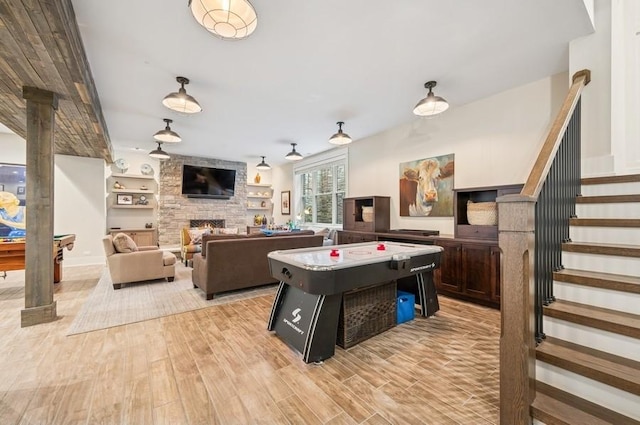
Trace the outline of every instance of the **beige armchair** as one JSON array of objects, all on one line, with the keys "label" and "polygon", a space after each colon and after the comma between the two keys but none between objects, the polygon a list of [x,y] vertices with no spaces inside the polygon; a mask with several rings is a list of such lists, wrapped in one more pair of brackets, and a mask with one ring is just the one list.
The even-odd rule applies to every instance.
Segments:
[{"label": "beige armchair", "polygon": [[176,258],[174,254],[170,252],[165,252],[154,246],[142,247],[136,247],[138,251],[132,252],[117,252],[111,235],[108,235],[103,238],[103,244],[106,256],[106,261],[112,281],[114,289],[120,289],[123,283],[128,283],[165,278],[170,282],[174,280]]}]

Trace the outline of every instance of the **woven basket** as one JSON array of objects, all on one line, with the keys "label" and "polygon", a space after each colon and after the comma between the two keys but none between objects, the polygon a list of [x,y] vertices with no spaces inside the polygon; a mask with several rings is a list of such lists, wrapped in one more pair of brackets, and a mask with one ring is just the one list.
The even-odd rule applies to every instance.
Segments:
[{"label": "woven basket", "polygon": [[337,339],[336,344],[345,349],[396,326],[397,315],[396,310],[396,280],[388,283],[349,291],[344,293],[338,327]]},{"label": "woven basket", "polygon": [[373,207],[371,206],[363,206],[362,209],[362,218],[364,222],[373,222]]},{"label": "woven basket", "polygon": [[498,219],[497,206],[495,202],[479,202],[475,203],[471,201],[467,201],[467,216],[469,224],[474,225],[498,225]]}]

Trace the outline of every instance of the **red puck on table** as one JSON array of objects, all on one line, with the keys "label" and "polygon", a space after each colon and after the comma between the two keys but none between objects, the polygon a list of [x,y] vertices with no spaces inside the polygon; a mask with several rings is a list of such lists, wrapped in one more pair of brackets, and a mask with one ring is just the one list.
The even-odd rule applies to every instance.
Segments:
[{"label": "red puck on table", "polygon": [[337,249],[331,249],[330,256],[334,257],[338,257],[339,255],[339,250]]},{"label": "red puck on table", "polygon": [[382,243],[379,243],[377,246],[377,250],[386,250],[386,246]]}]

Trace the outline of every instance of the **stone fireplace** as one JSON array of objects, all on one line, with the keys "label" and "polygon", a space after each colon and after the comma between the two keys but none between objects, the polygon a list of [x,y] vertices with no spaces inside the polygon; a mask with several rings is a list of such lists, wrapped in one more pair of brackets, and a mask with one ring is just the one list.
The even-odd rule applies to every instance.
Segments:
[{"label": "stone fireplace", "polygon": [[[246,163],[209,158],[175,155],[171,155],[171,158],[160,162],[158,201],[158,232],[160,245],[179,245],[181,228],[191,227],[191,221],[200,220],[221,220],[222,226],[237,228],[241,231],[245,230],[247,223],[247,185],[247,170]],[[228,200],[214,199],[188,198],[181,194],[183,164],[236,170],[236,177],[234,195]]]}]

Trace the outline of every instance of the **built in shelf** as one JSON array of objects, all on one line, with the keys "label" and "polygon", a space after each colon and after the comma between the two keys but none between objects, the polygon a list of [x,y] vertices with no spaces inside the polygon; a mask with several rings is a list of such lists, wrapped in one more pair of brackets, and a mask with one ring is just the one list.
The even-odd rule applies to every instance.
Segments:
[{"label": "built in shelf", "polygon": [[251,186],[260,187],[270,188],[271,186],[271,184],[261,183],[247,183],[247,186]]},{"label": "built in shelf", "polygon": [[156,207],[153,205],[112,205],[111,208],[116,209],[152,209]]},{"label": "built in shelf", "polygon": [[153,180],[155,176],[151,175],[127,174],[122,174],[116,173],[111,175],[111,177],[116,178],[127,178],[138,179]]},{"label": "built in shelf", "polygon": [[111,192],[116,193],[121,193],[134,194],[132,193],[139,194],[148,194],[153,195],[154,191],[150,190],[136,189],[128,189],[124,188],[126,189],[111,189]]},{"label": "built in shelf", "polygon": [[262,196],[254,195],[247,195],[248,198],[254,198],[267,199],[271,199],[271,196],[264,196],[260,195]]}]

